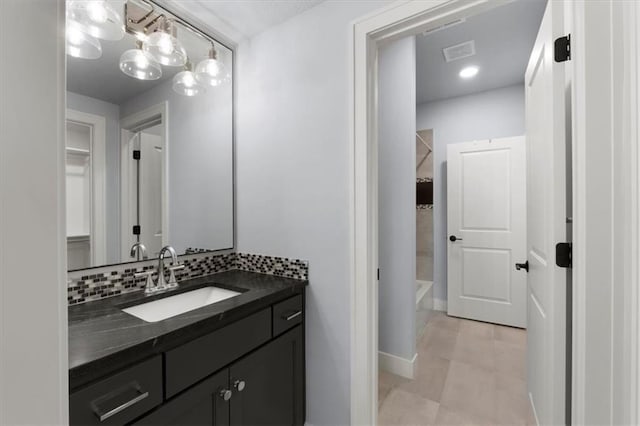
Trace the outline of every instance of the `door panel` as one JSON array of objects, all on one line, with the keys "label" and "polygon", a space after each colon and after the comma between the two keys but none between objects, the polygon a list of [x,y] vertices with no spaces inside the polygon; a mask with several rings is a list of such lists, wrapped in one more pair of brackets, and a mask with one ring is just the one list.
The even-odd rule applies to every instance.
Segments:
[{"label": "door panel", "polygon": [[528,387],[532,408],[539,424],[565,424],[566,300],[566,271],[555,265],[555,243],[566,241],[566,174],[565,97],[567,92],[565,87],[564,64],[554,62],[554,40],[563,35],[563,2],[548,2],[547,6],[525,75],[525,89],[528,173],[527,204],[527,259],[529,263],[527,304],[528,318],[528,351],[527,355]]},{"label": "door panel", "polygon": [[233,386],[237,382],[242,381],[245,385],[241,392],[238,387],[233,387],[234,396],[231,400],[231,424],[248,426],[257,425],[302,425],[304,416],[304,365],[304,350],[302,330],[302,326],[298,326],[260,349],[232,365],[230,371],[230,382]]},{"label": "door panel", "polygon": [[496,249],[472,248],[466,248],[462,247],[462,253],[463,277],[462,281],[463,285],[462,297],[482,299],[489,301],[499,301],[511,303],[511,285],[510,281],[511,267],[512,263],[510,250]]},{"label": "door panel", "polygon": [[[462,230],[497,230],[510,231],[510,157],[510,149],[500,149],[487,151],[465,152],[461,153],[462,167],[461,173],[462,187]],[[484,205],[487,207],[479,209],[476,207]]]},{"label": "door panel", "polygon": [[520,327],[526,327],[526,277],[514,269],[514,259],[523,258],[526,253],[525,226],[526,222],[525,195],[525,137],[513,137],[448,145],[447,185],[448,189],[448,236],[455,236],[455,240],[448,243],[448,311],[450,315]]},{"label": "door panel", "polygon": [[163,145],[161,136],[142,132],[140,136],[140,144],[141,158],[138,162],[140,169],[140,182],[138,187],[139,207],[139,223],[141,227],[140,241],[146,246],[149,257],[157,257],[163,245],[162,224],[163,203],[162,182],[164,157],[163,156]]},{"label": "door panel", "polygon": [[225,369],[167,402],[154,412],[135,422],[134,424],[140,426],[229,426],[229,401],[225,401],[219,394],[224,389],[228,389],[229,371]]}]

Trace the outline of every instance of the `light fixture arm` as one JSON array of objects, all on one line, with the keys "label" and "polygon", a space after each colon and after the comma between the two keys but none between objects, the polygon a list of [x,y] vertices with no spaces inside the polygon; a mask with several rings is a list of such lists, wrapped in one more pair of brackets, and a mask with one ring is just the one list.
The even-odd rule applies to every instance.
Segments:
[{"label": "light fixture arm", "polygon": [[[153,4],[145,0],[140,0],[140,2],[146,5],[150,8],[149,12],[148,12],[140,18],[136,20],[134,20],[130,18],[127,19],[128,23],[138,25],[145,21],[151,17],[155,10],[155,8]],[[128,5],[128,1],[125,1],[125,16],[128,16],[127,9]]]},{"label": "light fixture arm", "polygon": [[209,51],[209,58],[212,59],[217,60],[217,51],[213,42],[211,43],[211,47]]}]

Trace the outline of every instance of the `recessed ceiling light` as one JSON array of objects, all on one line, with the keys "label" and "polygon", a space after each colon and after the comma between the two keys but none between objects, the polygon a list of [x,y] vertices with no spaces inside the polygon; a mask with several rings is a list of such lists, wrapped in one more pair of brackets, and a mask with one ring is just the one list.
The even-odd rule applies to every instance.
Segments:
[{"label": "recessed ceiling light", "polygon": [[461,78],[468,79],[473,77],[477,75],[479,68],[476,66],[470,66],[464,68],[460,71],[459,75]]}]

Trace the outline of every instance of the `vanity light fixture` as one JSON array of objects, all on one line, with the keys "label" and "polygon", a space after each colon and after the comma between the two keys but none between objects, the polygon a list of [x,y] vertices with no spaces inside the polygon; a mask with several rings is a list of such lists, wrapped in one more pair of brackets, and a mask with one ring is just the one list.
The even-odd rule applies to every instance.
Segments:
[{"label": "vanity light fixture", "polygon": [[87,59],[97,59],[101,57],[102,53],[102,47],[98,39],[82,31],[81,27],[75,21],[70,21],[67,26],[66,31],[66,50],[67,54],[73,57]]},{"label": "vanity light fixture", "polygon": [[464,68],[460,71],[459,76],[464,79],[468,79],[473,77],[477,75],[480,69],[476,66],[470,66]]},{"label": "vanity light fixture", "polygon": [[106,40],[119,40],[124,37],[125,29],[122,17],[114,8],[111,2],[104,0],[70,0],[67,5],[67,16],[68,20],[77,23],[80,27],[82,31],[94,37]]},{"label": "vanity light fixture", "polygon": [[175,36],[175,28],[172,21],[161,15],[162,23],[158,29],[151,34],[147,36],[142,46],[143,50],[151,55],[155,60],[161,64],[169,66],[184,66],[187,62],[187,54],[182,44]]},{"label": "vanity light fixture", "polygon": [[224,65],[221,60],[218,59],[215,47],[212,43],[209,53],[209,58],[201,61],[196,67],[195,72],[196,77],[201,84],[212,86],[217,86],[221,84],[226,80],[227,74]]},{"label": "vanity light fixture", "polygon": [[192,72],[192,68],[191,63],[188,62],[185,67],[185,69],[177,74],[173,77],[173,90],[179,94],[187,96],[194,96],[200,94],[206,90],[204,86],[196,79],[196,75]]},{"label": "vanity light fixture", "polygon": [[138,41],[136,44],[136,48],[125,51],[121,56],[120,61],[120,67],[121,71],[130,76],[142,80],[158,80],[162,75],[162,71],[161,67],[150,54],[142,50],[142,42]]}]

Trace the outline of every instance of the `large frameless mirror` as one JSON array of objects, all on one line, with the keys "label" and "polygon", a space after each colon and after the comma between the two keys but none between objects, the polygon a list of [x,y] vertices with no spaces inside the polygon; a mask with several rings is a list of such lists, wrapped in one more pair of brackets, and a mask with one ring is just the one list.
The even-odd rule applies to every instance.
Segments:
[{"label": "large frameless mirror", "polygon": [[234,246],[233,171],[233,51],[153,2],[144,0],[68,0],[67,5],[66,38],[67,42],[66,188],[68,269],[72,270],[140,260],[155,257],[164,245],[171,245],[181,254],[228,249]]}]

